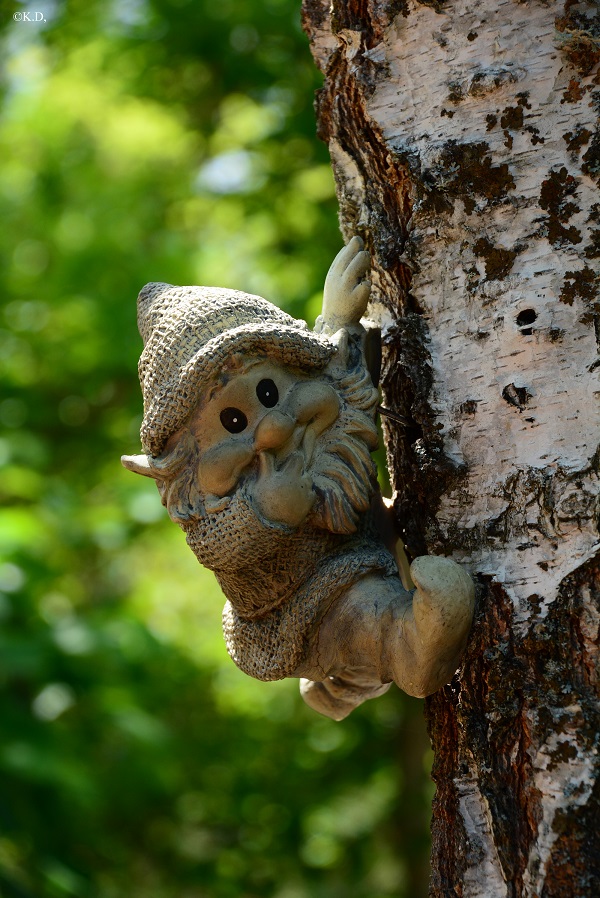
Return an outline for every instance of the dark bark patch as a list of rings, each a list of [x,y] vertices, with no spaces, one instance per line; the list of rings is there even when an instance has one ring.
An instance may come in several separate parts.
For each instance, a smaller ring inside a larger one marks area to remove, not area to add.
[[[590,259],[599,258],[600,256],[600,229],[591,229],[589,233],[591,241],[585,248],[585,256]]]
[[[595,179],[600,181],[600,128],[597,128],[592,138],[589,148],[582,157],[582,172]]]
[[[364,45],[369,48],[374,46],[382,40],[385,29],[398,15],[408,16],[410,10],[407,0],[333,0],[331,11],[331,25],[333,33],[336,34],[345,29],[362,32]]]
[[[363,31],[366,23],[366,18],[368,10],[368,4],[362,0],[348,0],[348,2],[338,0],[334,0],[331,6],[331,13],[330,11],[332,33],[336,34],[345,29],[356,31]]]
[[[502,112],[500,120],[500,124],[504,131],[505,139],[505,145],[510,150],[513,145],[513,139],[510,132],[518,131],[522,129],[524,125],[524,110],[532,108],[528,101],[529,96],[528,92],[522,92],[517,95],[517,104],[514,106],[506,107]],[[539,134],[538,129],[531,128],[535,135]],[[541,142],[539,138],[537,142]]]
[[[490,577],[480,577],[478,611],[461,677],[465,687],[456,698],[445,689],[427,701],[431,737],[436,751],[433,776],[439,791],[446,777],[455,785],[468,782],[469,766],[477,771],[477,786],[489,806],[493,837],[505,878],[514,887],[513,896],[520,894],[519,886],[526,861],[520,850],[520,846],[529,844],[534,833],[538,813],[534,796],[528,793],[527,785],[532,766],[528,751],[530,737],[524,715],[524,706],[530,686],[527,668],[515,650],[511,630],[512,604],[500,585],[492,583]],[[453,885],[461,879],[462,870],[477,864],[477,847],[459,831],[453,831],[460,844],[443,844],[443,832],[433,829],[433,847],[436,860],[448,850],[455,869],[448,871],[449,889],[432,890],[431,895],[441,898],[453,895]],[[458,750],[454,750],[455,768],[449,768],[454,756],[445,757],[437,750],[438,742],[451,714],[458,738]],[[456,813],[455,806],[446,806],[446,814]]]
[[[422,180],[426,193],[422,206],[424,211],[453,212],[453,200],[462,199],[467,213],[471,214],[476,206],[476,197],[482,197],[492,204],[497,204],[506,198],[508,191],[514,189],[515,182],[507,164],[494,165],[489,150],[488,144],[484,142],[460,144],[451,139],[444,147],[437,164],[423,173]]]
[[[385,1],[379,4],[382,8],[385,18],[390,22],[394,20],[396,16],[401,14],[406,18],[409,14],[409,7],[408,0],[383,0]]]
[[[579,805],[558,809],[552,829],[558,836],[553,846],[541,898],[563,898],[573,896],[580,898],[596,898],[600,879],[600,832],[597,822],[600,817],[600,775],[597,715],[597,644],[594,653],[585,634],[583,625],[585,620],[584,597],[596,608],[600,605],[600,572],[597,561],[591,561],[566,578],[561,585],[560,595],[549,616],[549,628],[557,634],[562,625],[562,645],[567,644],[571,649],[555,660],[558,681],[562,674],[565,678],[561,686],[564,692],[570,679],[573,701],[577,700],[582,709],[577,728],[577,741],[570,744],[591,761],[589,774],[594,783],[591,792]]]
[[[531,142],[533,145],[542,144],[545,142],[545,138],[539,136],[539,130],[534,126],[529,125],[524,129],[531,134]]]
[[[490,94],[507,84],[516,82],[519,78],[518,71],[507,65],[501,65],[497,66],[490,66],[482,68],[475,72],[470,82],[467,92],[470,96],[480,98]],[[520,93],[517,97],[522,96]]]
[[[578,71],[584,77],[590,74],[600,60],[600,15],[588,16],[583,12],[568,9],[565,15],[557,17],[555,21],[556,30],[561,34],[560,47],[570,65]]]
[[[597,821],[600,810],[600,776],[596,776],[595,786],[588,800],[583,806],[566,812],[559,808],[554,823],[554,829],[559,835],[553,846],[541,898],[566,898],[575,894],[579,898],[596,898],[600,874],[600,841]]]
[[[583,127],[579,124],[573,132],[570,131],[563,135],[563,139],[567,144],[567,149],[571,152],[575,154],[585,145],[589,144],[589,140],[592,135],[591,131]]]
[[[590,267],[586,266],[578,271],[566,271],[564,280],[560,295],[560,301],[567,305],[572,306],[576,298],[580,298],[585,302],[590,304],[594,303],[598,294],[598,283],[595,272]]]
[[[564,91],[561,103],[575,103],[580,101],[585,95],[585,87],[583,87],[580,81],[576,79],[570,79],[567,89]]]
[[[527,405],[532,396],[532,394],[524,387],[518,387],[511,383],[506,385],[502,391],[502,397],[508,404],[512,405],[522,411]]]
[[[488,114],[486,117],[486,131],[492,131],[497,124],[498,120],[497,116],[493,114]]]
[[[467,415],[471,416],[475,414],[477,410],[478,400],[466,400],[465,402],[461,403],[459,407],[459,411],[461,415]]]
[[[317,30],[327,18],[328,12],[327,6],[320,0],[303,0],[302,5],[302,23],[304,29],[311,39]]]
[[[467,40],[471,42],[475,40],[478,36],[477,32],[472,31],[467,34]]]
[[[589,234],[591,242],[585,247],[585,255],[589,258],[596,258],[600,257],[600,229],[594,228],[590,228]],[[594,204],[591,208],[590,214],[588,218],[588,222],[600,223],[600,204]]]
[[[579,207],[569,198],[576,196],[579,180],[570,174],[563,165],[559,170],[551,170],[547,179],[542,182],[540,197],[540,205],[542,209],[548,212],[544,229],[545,234],[552,245],[562,245],[567,243],[578,244],[583,240],[580,231],[573,226],[566,228],[565,223],[569,221],[572,215],[579,211]]]
[[[532,760],[540,748],[554,746],[550,763],[567,763],[576,756],[587,758],[595,785],[592,793],[577,806],[578,792],[566,786],[562,810],[554,817],[554,841],[540,898],[596,898],[600,868],[600,778],[598,769],[597,648],[593,649],[585,630],[586,600],[595,608],[600,604],[600,571],[597,560],[586,563],[562,582],[558,596],[542,616],[543,597],[531,595],[528,600],[533,617],[528,633],[518,638],[514,632],[514,606],[502,587],[488,576],[479,576],[477,614],[459,679],[426,701],[428,726],[435,753],[433,776],[437,786],[433,832],[434,873],[430,898],[448,898],[460,893],[454,889],[466,869],[479,863],[471,835],[465,834],[458,798],[476,770],[476,784],[489,805],[492,835],[511,898],[523,895],[523,878],[542,820],[541,797],[535,786]],[[556,744],[556,732],[567,735]],[[548,563],[540,562],[542,571]]]
[[[568,305],[572,305],[576,297],[582,300],[586,307],[585,311],[580,317],[581,323],[595,326],[597,340],[600,346],[600,310],[599,279],[591,268],[586,265],[583,269],[573,272],[566,272],[562,290],[559,297],[561,301]]]
[[[416,0],[416,2],[423,6],[429,7],[439,14],[442,14],[444,10],[444,6],[447,0]]]
[[[448,86],[448,91],[447,100],[452,103],[456,105],[460,103],[464,98],[464,91],[461,83],[457,81],[458,82],[449,82],[447,86]]]
[[[486,238],[482,236],[474,245],[473,249],[477,256],[484,259],[486,278],[488,280],[495,280],[504,279],[510,272],[517,254],[515,250],[510,250],[495,246]]]
[[[503,110],[500,121],[502,129],[519,130],[523,127],[524,119],[524,112],[522,104],[512,107],[507,107]]]

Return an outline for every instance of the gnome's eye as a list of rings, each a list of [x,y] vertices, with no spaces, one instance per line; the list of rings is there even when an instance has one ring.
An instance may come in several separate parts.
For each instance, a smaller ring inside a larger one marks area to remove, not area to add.
[[[221,423],[226,430],[231,433],[240,433],[247,427],[248,423],[246,415],[239,409],[232,407],[227,407],[221,411],[220,416]]]
[[[268,408],[272,408],[277,404],[279,397],[277,388],[272,379],[263,379],[258,384],[256,388],[256,393],[258,398],[262,405]]]

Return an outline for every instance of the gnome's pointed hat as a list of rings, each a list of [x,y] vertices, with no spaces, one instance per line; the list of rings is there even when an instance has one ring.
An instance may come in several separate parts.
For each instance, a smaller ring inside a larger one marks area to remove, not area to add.
[[[138,327],[145,345],[138,367],[144,402],[144,415],[141,430],[141,441],[145,452],[155,457],[161,454],[169,437],[183,425],[198,403],[203,393],[234,354],[268,358],[297,369],[323,369],[336,351],[336,346],[326,338],[312,333],[304,322],[296,320],[260,297],[233,290],[192,286],[178,287],[161,283],[150,283],[138,295]]]

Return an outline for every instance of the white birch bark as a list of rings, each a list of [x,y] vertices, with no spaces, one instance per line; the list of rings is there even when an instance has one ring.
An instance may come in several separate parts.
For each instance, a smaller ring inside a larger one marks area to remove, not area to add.
[[[339,193],[343,231],[364,236],[375,259],[373,312],[385,325],[384,399],[415,422],[406,435],[388,432],[388,455],[409,548],[451,555],[466,565],[481,584],[480,615],[460,678],[430,702],[431,733],[437,754],[432,895],[543,898],[600,895],[598,731],[600,727],[598,684],[600,349],[598,262],[600,255],[600,74],[600,12],[597,4],[534,0],[400,2],[304,0],[305,25],[317,63],[326,77],[318,108],[321,134],[329,143]]]

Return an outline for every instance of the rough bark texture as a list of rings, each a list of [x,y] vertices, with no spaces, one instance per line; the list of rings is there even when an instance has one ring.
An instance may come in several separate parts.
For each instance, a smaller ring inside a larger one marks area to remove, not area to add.
[[[428,717],[436,758],[431,895],[491,898],[591,898],[600,894],[599,687],[600,563],[598,559],[600,308],[597,261],[600,257],[600,17],[597,4],[557,0],[439,1],[435,0],[304,0],[304,24],[325,82],[317,101],[319,133],[329,145],[338,189],[342,232],[364,236],[374,260],[372,315],[383,324],[385,349],[382,383],[384,403],[412,420],[406,430],[391,424],[385,432],[398,518],[410,551],[451,555],[466,565],[479,583],[479,608],[467,656],[454,682],[429,700]]]

